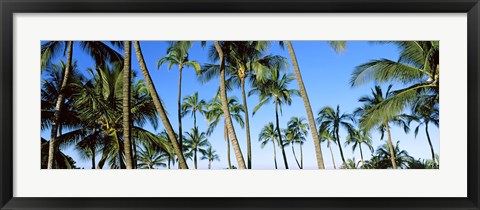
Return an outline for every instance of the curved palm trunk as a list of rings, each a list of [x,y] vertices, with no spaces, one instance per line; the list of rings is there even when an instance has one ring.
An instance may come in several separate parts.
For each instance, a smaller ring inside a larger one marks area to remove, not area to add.
[[[274,157],[275,169],[279,169],[278,168],[276,157],[276,149],[275,140],[273,136],[272,141],[274,153]]]
[[[298,83],[300,94],[304,103],[304,105],[309,123],[310,129],[312,133],[312,136],[314,143],[316,155],[318,168],[323,169],[325,168],[323,158],[320,141],[318,137],[318,132],[316,126],[314,117],[308,96],[305,88],[299,67],[293,47],[290,41],[285,41],[292,63],[296,79]]]
[[[360,153],[361,157],[362,167],[365,165],[363,155],[361,143],[359,145]]]
[[[294,156],[294,158],[299,168],[301,169],[301,166],[297,158],[294,148],[294,144],[292,142],[292,152]]]
[[[146,82],[157,112],[159,115],[165,127],[168,136],[171,142],[178,159],[179,163],[179,168],[184,169],[188,169],[188,167],[184,157],[180,146],[176,139],[174,131],[167,116],[162,103],[161,102],[145,63],[139,42],[134,40],[134,46],[138,61],[139,61],[140,67],[141,70]],[[178,135],[181,136],[181,134]]]
[[[338,144],[341,157],[342,161],[345,166],[347,166],[347,164],[344,157],[343,150],[341,146],[341,145],[339,137],[339,132],[338,128],[335,128],[335,132],[337,144]]]
[[[182,125],[181,106],[181,90],[182,76],[182,72],[183,66],[181,65],[179,65],[179,71],[178,90],[178,97],[177,104],[178,110],[177,108],[178,114],[178,127],[179,125],[178,134],[178,139],[180,150],[181,151],[183,151],[182,134]]]
[[[243,102],[245,119],[246,129],[247,150],[247,165],[248,169],[251,169],[251,162],[252,161],[251,146],[250,130],[249,121],[249,114],[248,110],[247,101],[245,90],[245,78],[241,78],[241,84],[242,98]]]
[[[331,146],[327,146],[329,149],[331,153],[331,156],[333,164],[334,169],[336,169],[336,166],[334,158],[333,152],[331,148]]]
[[[276,127],[279,138],[279,143],[281,148],[284,161],[285,168],[288,169],[288,164],[285,151],[284,148],[282,137],[280,130],[279,124],[278,107],[278,101],[279,100],[275,99],[275,105],[276,123]]]
[[[226,121],[227,127],[230,138],[239,167],[239,169],[246,169],[245,163],[236,135],[232,120],[231,118],[227,101],[227,96],[225,84],[225,63],[223,51],[220,46],[218,42],[219,41],[214,41],[214,44],[220,59],[220,92],[222,107]]]
[[[435,155],[432,143],[430,137],[428,130],[428,123],[425,123],[425,130],[427,138],[430,148],[432,157],[432,161],[434,165],[436,164],[435,157]]]
[[[127,169],[133,169],[131,139],[130,106],[131,106],[130,102],[131,90],[131,41],[124,41],[124,56],[123,79],[123,120],[123,131],[125,160]]]
[[[299,168],[303,169],[303,151],[302,146],[303,148],[302,143],[301,141],[300,143],[300,161],[301,167]]]
[[[388,121],[385,121],[385,124],[388,137],[388,145],[390,152],[392,165],[393,169],[397,169],[397,165],[395,159],[395,155],[393,145],[391,138],[391,134]]]
[[[226,121],[224,119],[224,137],[227,144],[227,157],[228,165],[228,169],[231,169],[231,163],[230,146],[230,141],[228,135],[228,129],[226,125]]]
[[[73,52],[73,41],[68,41],[67,48],[67,60],[64,73],[63,78],[58,97],[57,98],[54,114],[54,118],[52,124],[51,136],[50,137],[48,158],[47,169],[53,169],[54,159],[56,147],[56,141],[60,118],[60,114],[63,107],[64,102],[65,98],[64,95],[64,91],[68,83],[68,79],[70,74],[72,60]]]
[[[108,153],[105,147],[103,150],[101,159],[100,159],[98,164],[97,165],[96,169],[103,169],[104,164],[106,160],[108,157]]]

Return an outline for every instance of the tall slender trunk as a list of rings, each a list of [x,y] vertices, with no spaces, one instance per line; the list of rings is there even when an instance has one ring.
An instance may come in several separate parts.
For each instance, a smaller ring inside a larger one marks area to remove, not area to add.
[[[396,159],[395,156],[393,145],[391,137],[391,134],[388,121],[383,122],[385,123],[387,133],[388,137],[388,142],[387,142],[390,152],[392,165],[393,169],[397,169],[397,165],[395,159]]]
[[[64,104],[65,99],[64,95],[64,91],[68,83],[68,78],[70,77],[70,73],[73,53],[73,41],[68,41],[67,46],[67,59],[64,73],[62,82],[57,99],[54,114],[54,118],[52,122],[52,127],[50,139],[49,144],[49,149],[48,158],[47,169],[54,169],[54,158],[56,151],[55,152],[56,145],[56,141],[58,129],[60,122],[60,114]]]
[[[167,116],[163,106],[156,90],[145,63],[139,42],[134,40],[134,46],[138,61],[140,65],[141,70],[146,82],[157,112],[159,115],[165,127],[168,136],[171,142],[178,159],[179,163],[179,168],[184,169],[188,169],[188,167],[184,157],[180,146],[176,139],[174,131]],[[179,136],[183,136],[180,133]]]
[[[137,153],[136,142],[135,138],[133,138],[131,139],[132,145],[132,161],[133,169],[137,169]]]
[[[194,153],[194,163],[195,169],[199,169],[197,167],[197,151],[195,148]]]
[[[337,144],[338,144],[341,157],[342,161],[345,166],[347,166],[347,164],[345,160],[342,147],[340,141],[339,133],[339,129],[337,128],[335,128],[335,132]]]
[[[106,160],[108,157],[108,150],[107,152],[106,148],[104,148],[102,154],[102,156],[98,164],[97,165],[96,169],[103,169],[104,164]]]
[[[209,159],[208,168],[209,169],[211,169],[212,160],[211,162]]]
[[[315,148],[317,163],[319,169],[325,169],[323,158],[320,141],[319,139],[314,117],[308,96],[304,85],[300,70],[294,50],[292,45],[290,41],[285,41],[292,63],[296,79],[298,83],[300,94],[304,103],[304,105],[309,123],[310,128]]]
[[[363,155],[361,143],[359,145],[361,158],[362,166],[363,167],[365,165]]]
[[[96,153],[95,152],[95,148],[93,147],[89,148],[91,149],[92,155],[92,169],[95,169],[95,163],[96,163],[95,159]]]
[[[279,169],[278,168],[276,157],[276,148],[275,141],[275,137],[272,137],[272,141],[274,153],[274,159],[275,169]]]
[[[131,41],[124,41],[124,56],[123,79],[123,136],[124,140],[123,142],[124,146],[125,160],[127,169],[133,169],[132,153],[131,140],[130,106],[131,106],[130,102],[131,94]]]
[[[227,96],[225,84],[225,63],[223,51],[218,41],[214,41],[214,44],[220,59],[220,92],[222,107],[226,121],[227,126],[229,135],[231,140],[235,155],[238,163],[239,169],[246,169],[245,163],[235,131],[232,120],[231,118],[227,101]]]
[[[435,157],[435,155],[432,143],[430,137],[428,130],[428,123],[425,123],[425,130],[427,138],[430,148],[432,157],[432,161],[434,165],[436,164]]]
[[[118,157],[119,165],[120,169],[126,169],[126,165],[123,161],[122,155],[123,149],[122,150],[120,139],[119,140],[118,135],[116,131],[114,132],[113,133],[113,137],[117,143],[118,147]]]
[[[292,147],[292,152],[294,156],[294,158],[299,168],[301,169],[301,166],[297,158],[294,148],[294,144],[293,141],[291,145]]]
[[[181,65],[179,65],[179,70],[178,89],[178,101],[177,99],[178,123],[179,128],[178,131],[178,139],[180,150],[181,151],[183,151],[182,134],[182,125],[181,106],[181,94],[182,74],[183,66]]]
[[[169,154],[168,161],[168,169],[171,169],[171,158]]]
[[[301,140],[299,144],[300,144],[300,159],[301,169],[303,169],[303,151],[302,146],[303,148]]]
[[[275,105],[276,123],[276,127],[279,138],[279,142],[282,152],[285,168],[288,169],[288,164],[285,151],[284,148],[282,137],[280,130],[279,124],[278,107],[278,100],[279,99],[275,98]]]
[[[228,168],[231,169],[231,162],[230,145],[230,141],[228,135],[228,129],[226,125],[226,120],[224,120],[224,137],[227,144],[227,154]]]
[[[331,146],[327,146],[329,149],[331,153],[331,156],[333,164],[334,169],[336,169],[336,166],[333,153]]]
[[[193,109],[194,125],[194,128],[197,128],[196,119],[196,109]]]
[[[245,90],[245,78],[241,78],[241,85],[242,97],[244,109],[245,120],[246,130],[247,150],[247,168],[250,169],[251,169],[252,160],[251,145],[250,131],[249,118],[249,114],[248,110],[247,101]]]

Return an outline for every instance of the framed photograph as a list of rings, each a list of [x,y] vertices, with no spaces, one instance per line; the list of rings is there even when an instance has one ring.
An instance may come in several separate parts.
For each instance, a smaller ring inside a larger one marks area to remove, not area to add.
[[[208,0],[153,1],[112,0],[87,1],[41,0],[32,2],[0,0],[1,16],[1,78],[0,209],[266,209],[479,209],[478,136],[479,0],[385,1],[322,1],[261,0],[253,2]]]

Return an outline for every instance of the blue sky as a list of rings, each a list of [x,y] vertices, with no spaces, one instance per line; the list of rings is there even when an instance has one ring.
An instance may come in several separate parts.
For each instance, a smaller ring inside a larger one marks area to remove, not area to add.
[[[325,41],[294,41],[293,43],[304,81],[315,117],[320,109],[326,106],[335,107],[340,104],[340,111],[350,113],[362,104],[357,100],[362,96],[371,94],[371,88],[375,85],[373,82],[359,87],[351,87],[349,81],[354,67],[373,59],[385,58],[394,60],[398,60],[399,52],[396,46],[391,44],[373,44],[362,41],[347,41],[347,50],[340,54],[335,53]],[[159,41],[140,41],[147,66],[159,94],[165,104],[173,127],[177,132],[178,128],[176,113],[178,69],[175,65],[169,71],[166,64],[159,69],[156,67],[158,59],[166,55],[167,43]],[[262,149],[258,140],[258,135],[263,126],[270,122],[275,122],[274,104],[268,104],[258,111],[255,115],[250,117],[252,146],[252,163],[253,169],[273,169],[273,147],[269,145]],[[400,141],[400,147],[416,158],[429,159],[431,156],[427,140],[422,126],[416,139],[412,131],[406,135],[401,128],[392,126],[392,142]],[[200,98],[209,101],[214,96],[219,84],[219,80],[215,79],[205,84],[198,81],[193,69],[184,69],[182,89],[182,98],[198,91]],[[223,138],[223,125],[221,123],[208,139],[220,157],[220,161],[213,162],[213,169],[227,168],[226,144]],[[285,128],[288,120],[293,116],[306,117],[304,106],[300,97],[294,97],[291,106],[283,106],[283,114],[280,118],[280,127]],[[307,140],[303,147],[305,169],[316,169],[316,162],[312,138],[307,135]],[[202,64],[210,62],[207,55],[208,47],[203,49],[197,41],[189,52],[189,59],[197,61]],[[81,71],[94,67],[94,62],[76,45],[74,49],[74,59],[78,61],[78,66]],[[81,160],[75,151],[67,149],[63,151],[73,157],[79,167],[90,168],[90,160]],[[245,130],[236,124],[236,131],[244,157],[246,158]],[[439,154],[439,130],[434,126],[429,126],[435,152]],[[342,145],[345,158],[350,159],[354,157],[357,162],[361,158],[358,150],[353,153],[351,147]],[[290,59],[287,51],[274,44],[270,48],[266,54],[280,55]],[[330,152],[324,143],[322,149],[326,169],[333,168]],[[385,139],[381,141],[379,132],[371,131],[374,149],[380,145],[386,143]],[[298,168],[293,157],[290,147],[285,147],[290,169]],[[188,115],[183,118],[183,131],[189,131],[193,126],[193,119]],[[200,131],[206,131],[208,125],[204,117],[197,114],[197,121]],[[135,54],[132,58],[132,69],[138,72],[138,79],[143,79]],[[253,113],[253,107],[258,104],[258,96],[248,97],[249,112]],[[337,166],[341,163],[338,147],[334,144],[332,148]],[[277,161],[280,168],[284,168],[281,152],[277,148]],[[241,99],[240,88],[227,94]],[[199,168],[206,169],[208,164],[207,160],[199,160]],[[156,134],[163,129],[163,125],[161,124],[156,131],[149,125],[145,127]],[[347,135],[345,130],[340,130],[340,137],[343,144]],[[364,146],[364,158],[368,160],[371,156],[369,150]],[[49,139],[49,130],[41,132],[42,138]],[[297,82],[293,80],[288,87],[298,89]],[[238,166],[232,150],[232,164]],[[393,84],[393,89],[401,88],[402,84]],[[193,169],[193,161],[188,161],[189,166]],[[291,65],[287,72],[293,73]],[[389,85],[381,84],[384,89]],[[246,91],[251,90],[247,84]],[[208,41],[207,46],[213,44]],[[411,127],[417,126],[414,122]],[[57,61],[65,58],[59,57]]]

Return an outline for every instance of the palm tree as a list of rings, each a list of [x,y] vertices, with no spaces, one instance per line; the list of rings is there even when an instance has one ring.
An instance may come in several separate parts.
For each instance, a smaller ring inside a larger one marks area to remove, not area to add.
[[[369,133],[367,131],[363,130],[359,130],[353,129],[352,131],[347,137],[346,145],[353,144],[352,147],[352,152],[355,152],[355,148],[359,148],[361,158],[362,166],[362,167],[365,165],[362,148],[362,144],[365,144],[370,150],[373,154],[374,150],[373,147],[371,143],[371,137]]]
[[[433,163],[435,164],[435,154],[429,133],[429,129],[428,124],[433,123],[437,128],[439,125],[439,111],[438,104],[434,104],[429,100],[430,96],[421,96],[416,102],[412,109],[412,114],[409,118],[409,125],[412,120],[417,122],[418,124],[414,131],[415,136],[417,136],[421,125],[425,125],[425,131],[430,148]]]
[[[188,167],[182,152],[181,147],[177,141],[175,136],[175,132],[174,132],[169,120],[159,96],[156,90],[145,63],[139,42],[134,40],[134,46],[136,55],[140,65],[140,68],[147,84],[150,93],[154,103],[157,111],[164,125],[168,135],[168,137],[171,142],[174,149],[175,154],[176,154],[179,161],[179,167],[182,169],[188,169]]]
[[[292,151],[292,153],[299,169],[301,169],[301,165],[297,158],[296,153],[294,147],[295,142],[297,141],[298,137],[295,132],[291,129],[287,128],[288,129],[282,129],[282,138],[284,142],[284,146],[288,146],[291,145]]]
[[[245,163],[235,131],[228,107],[226,88],[225,79],[225,56],[221,45],[218,41],[214,41],[214,45],[219,57],[220,63],[220,95],[222,106],[223,112],[225,117],[225,121],[229,135],[234,151],[238,164],[239,169],[246,169]],[[226,43],[221,43],[224,44]]]
[[[344,157],[339,134],[340,127],[346,128],[349,133],[353,130],[353,126],[350,122],[355,122],[353,115],[345,113],[342,114],[340,111],[339,105],[337,105],[336,110],[328,106],[323,108],[319,111],[317,119],[317,123],[320,124],[319,129],[320,133],[326,131],[332,133],[335,139],[339,149],[343,164],[347,164]]]
[[[168,70],[170,70],[173,65],[177,65],[179,70],[178,89],[178,99],[177,103],[178,107],[178,120],[179,128],[178,133],[182,134],[182,122],[181,101],[182,79],[182,72],[184,67],[192,67],[198,73],[200,70],[200,65],[198,62],[189,60],[188,52],[193,42],[189,41],[177,41],[179,42],[172,43],[170,47],[168,48],[166,56],[159,59],[157,63],[158,70],[163,64],[168,63]],[[179,138],[179,145],[182,146],[182,140],[183,139]]]
[[[330,151],[333,164],[334,169],[336,169],[336,166],[332,149],[331,148],[331,143],[336,144],[336,140],[332,134],[327,130],[322,130],[318,129],[321,131],[320,136],[319,138],[321,142],[327,142],[327,147],[328,147]]]
[[[261,129],[259,136],[259,142],[261,142],[261,148],[263,149],[268,142],[272,142],[274,154],[273,159],[274,157],[275,169],[278,169],[276,158],[276,141],[279,145],[280,144],[279,139],[279,135],[276,128],[275,128],[273,123],[271,122],[270,122]]]
[[[210,145],[203,153],[202,151],[202,156],[201,160],[208,160],[209,164],[208,165],[208,169],[211,169],[212,163],[214,160],[220,161],[219,156],[220,155],[216,154],[216,153],[215,149],[214,151]]]
[[[186,142],[185,142],[189,151],[188,153],[193,153],[194,163],[195,169],[197,169],[197,160],[198,162],[197,154],[198,152],[202,153],[202,154],[206,152],[205,147],[209,147],[210,145],[206,137],[206,133],[204,132],[199,133],[198,127],[193,127],[190,132],[186,132]]]
[[[355,158],[354,156],[353,159],[348,159],[346,164],[344,164],[339,168],[344,169],[355,169],[359,168],[359,163],[361,162],[357,162],[356,163]]]
[[[66,59],[66,65],[64,70],[62,83],[56,102],[54,116],[49,144],[48,162],[47,169],[53,169],[53,161],[55,153],[56,143],[56,138],[58,134],[58,127],[60,116],[65,99],[64,92],[68,84],[68,80],[72,66],[73,51],[74,41],[50,41],[43,44],[41,48],[41,69],[47,66],[48,63],[61,52],[67,52]],[[83,41],[79,43],[81,48],[94,58],[97,65],[101,65],[107,62],[117,61],[122,63],[123,59],[122,56],[103,42],[95,41]],[[121,45],[117,42],[111,42],[112,45]]]
[[[371,81],[384,82],[399,82],[410,86],[392,92],[391,97],[387,98],[375,106],[375,109],[371,109],[368,114],[369,118],[364,120],[363,125],[368,129],[374,127],[381,118],[390,118],[398,114],[408,106],[414,104],[417,98],[423,95],[429,95],[434,104],[438,104],[439,98],[439,41],[396,41],[392,43],[398,46],[401,52],[398,61],[394,61],[387,59],[379,59],[373,60],[358,66],[354,71],[350,82],[352,86],[357,86]]]
[[[294,143],[298,143],[300,148],[300,161],[299,168],[303,170],[303,151],[302,146],[306,140],[306,136],[308,133],[309,128],[307,123],[305,123],[306,119],[302,117],[301,118],[297,117],[291,117],[287,124],[287,130],[291,131],[289,132],[288,132],[293,138],[292,142],[291,140],[292,146],[292,151],[295,155],[294,148]],[[297,163],[298,165],[298,160]]]
[[[245,84],[247,77],[255,77],[258,79],[262,79],[266,71],[274,65],[287,65],[286,59],[281,56],[264,55],[263,53],[266,49],[266,45],[263,45],[262,42],[254,41],[235,41],[228,44],[229,52],[226,56],[226,65],[228,65],[229,69],[232,73],[229,79],[232,83],[240,86],[242,94],[243,107],[245,111],[246,132],[247,148],[247,168],[251,169],[252,160],[251,147],[251,142],[249,120],[249,116]],[[218,70],[217,66],[211,65],[209,69],[206,69],[211,75],[218,74]],[[218,60],[218,53],[210,53],[212,60]]]
[[[400,150],[399,145],[399,141],[397,141],[395,146],[394,149],[394,160],[396,164],[394,165],[400,168],[407,168],[409,160],[413,157],[409,156],[408,152],[404,150]],[[388,162],[390,162],[392,156],[389,150],[389,145],[385,144],[383,144],[377,149],[376,154],[379,158],[380,165],[384,168],[390,168]]]
[[[122,122],[123,114],[122,106],[123,90],[123,68],[117,63],[109,65],[105,64],[103,67],[99,67],[94,70],[89,68],[91,79],[84,84],[78,84],[74,83],[78,92],[75,96],[75,107],[80,114],[78,116],[83,123],[82,127],[77,130],[72,130],[58,137],[59,144],[67,144],[80,140],[79,144],[83,141],[89,145],[88,138],[92,138],[98,144],[103,145],[102,152],[102,157],[99,162],[97,168],[102,168],[107,159],[114,168],[126,168],[125,161],[126,160],[122,136],[124,131]],[[155,135],[142,128],[144,124],[148,121],[156,128],[157,115],[149,93],[146,89],[143,81],[139,80],[131,88],[133,105],[130,109],[130,116],[131,136],[132,142],[139,140],[143,142],[148,141],[156,141]]]
[[[167,153],[161,150],[159,150],[155,147],[150,144],[145,144],[141,146],[143,147],[139,147],[138,159],[138,166],[142,169],[154,169],[157,167],[165,167],[166,165],[165,161],[166,162],[168,155]]]
[[[305,108],[312,136],[314,142],[317,161],[318,169],[324,169],[324,164],[322,152],[319,137],[319,133],[317,130],[313,113],[306,89],[303,80],[300,69],[294,49],[291,41],[284,41],[280,43],[282,47],[284,42],[287,46],[293,68],[294,69],[295,77],[298,83],[300,94],[304,103]],[[332,47],[335,51],[340,52],[345,49],[345,41],[332,41],[328,42]]]
[[[372,91],[372,96],[364,96],[359,99],[359,102],[363,102],[363,106],[356,109],[353,113],[357,116],[361,116],[359,121],[361,129],[367,131],[371,129],[372,127],[367,126],[366,123],[374,122],[371,119],[374,113],[373,109],[378,109],[383,102],[391,97],[390,90],[392,86],[390,84],[384,97],[383,92],[380,86],[376,86]],[[403,127],[404,131],[407,133],[409,130],[408,124],[404,121],[405,115],[391,115],[386,113],[383,115],[377,115],[376,118],[377,118],[374,125],[381,133],[381,139],[383,139],[385,131],[387,134],[387,144],[389,148],[391,155],[390,154],[392,166],[395,170],[397,168],[395,160],[395,153],[392,141],[391,133],[390,128],[390,123],[392,123]]]
[[[128,169],[133,169],[135,164],[134,165],[133,156],[131,136],[131,120],[130,116],[131,106],[130,102],[131,98],[131,41],[124,41],[124,52],[123,75],[123,104],[122,109],[123,107],[123,136],[124,148],[126,167]]]
[[[221,117],[224,116],[220,97],[218,93],[213,100],[208,104],[208,111],[206,114],[209,125],[207,132],[208,135],[211,135],[213,131],[216,127],[220,121]],[[228,98],[228,106],[230,110],[231,117],[243,128],[245,124],[242,117],[241,112],[244,112],[243,106],[240,105],[236,97]],[[228,135],[228,130],[227,125],[224,117],[224,138],[227,144],[227,158],[229,167],[227,168],[231,169],[232,163],[231,165],[230,152],[230,143]]]
[[[292,96],[295,96],[299,94],[299,91],[295,89],[288,89],[288,84],[295,79],[292,74],[286,74],[280,75],[280,72],[284,66],[280,65],[275,65],[274,67],[270,68],[268,72],[267,71],[264,80],[255,80],[253,89],[249,92],[249,96],[253,94],[259,94],[259,104],[254,107],[253,115],[263,106],[272,100],[275,106],[276,128],[278,135],[284,161],[285,167],[288,170],[288,164],[286,156],[284,149],[284,142],[283,142],[279,124],[279,110],[281,114],[282,109],[281,108],[283,104],[291,105],[292,100]]]
[[[182,117],[190,112],[194,119],[194,127],[197,127],[196,121],[197,121],[196,115],[197,111],[201,114],[205,114],[206,112],[205,108],[207,105],[205,101],[203,100],[199,100],[198,92],[196,92],[190,96],[188,96],[183,99],[182,110]]]

